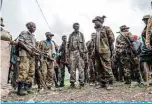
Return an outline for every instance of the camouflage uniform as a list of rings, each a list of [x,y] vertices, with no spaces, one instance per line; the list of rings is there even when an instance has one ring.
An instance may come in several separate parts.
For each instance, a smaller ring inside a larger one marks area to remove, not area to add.
[[[112,44],[113,46],[113,43],[115,39],[114,40],[114,35],[111,29],[109,29],[111,28],[106,26],[102,26],[100,27],[95,27],[96,31],[95,48],[95,64],[97,72],[97,80],[101,85],[104,84],[102,85],[107,85],[112,84],[113,79],[113,75],[111,66],[111,62],[110,55],[111,55],[110,48]],[[106,18],[104,17],[97,16],[93,21],[93,22],[98,21],[102,21],[103,18]],[[108,85],[107,89],[109,87]]]
[[[88,52],[88,58],[89,72],[89,81],[90,83],[94,83],[95,81],[95,74],[96,76],[95,71],[95,56],[93,56],[94,54],[93,55],[94,51],[94,47],[95,49],[94,45],[94,41],[92,40],[91,40],[86,43],[86,44]]]
[[[60,85],[61,87],[64,86],[65,71],[65,67],[69,68],[68,69],[68,71],[70,71],[70,67],[68,63],[67,62],[67,57],[68,59],[67,54],[67,42],[62,42],[62,45],[60,47],[59,52],[61,55],[59,60],[59,64],[60,70],[59,68],[60,72]]]
[[[27,83],[32,83],[33,77],[34,77],[35,69],[35,57],[30,55],[27,51],[22,48],[20,48],[19,51],[20,63],[19,67],[19,71],[18,82],[23,82],[29,84]],[[32,45],[34,48],[36,44],[36,40],[34,35],[28,31],[22,31],[19,36],[19,37],[18,41],[21,42],[26,43],[24,44]]]
[[[123,70],[124,76],[126,80],[126,83],[129,83],[127,84],[131,83],[131,77],[132,69],[131,71],[132,67],[132,63],[131,56],[132,58],[131,54],[132,56],[132,51],[130,47],[125,39],[121,34],[122,34],[131,40],[131,38],[132,34],[129,32],[121,32],[121,33],[117,38],[116,45],[117,49],[116,54],[116,60],[120,60],[120,62],[123,66]],[[124,25],[119,28],[121,29],[130,29]],[[119,71],[121,71],[120,69]]]
[[[79,80],[80,84],[83,84],[84,82],[84,63],[83,59],[82,59],[84,55],[83,55],[86,50],[85,42],[83,34],[81,32],[75,33],[77,32],[72,32],[69,37],[68,42],[68,52],[70,59],[70,69],[71,67],[70,74],[70,83],[75,83],[76,81],[76,68],[78,68],[79,72]]]
[[[54,62],[53,62],[49,60],[46,59],[48,58],[43,57],[41,58],[42,66],[42,71],[43,79],[45,82],[47,87],[49,88],[53,86],[54,82],[53,77],[54,79]],[[50,59],[52,59],[52,48],[53,48],[51,44],[51,46],[47,46],[47,41],[41,41],[39,45],[39,48],[41,52],[43,52],[47,53]]]

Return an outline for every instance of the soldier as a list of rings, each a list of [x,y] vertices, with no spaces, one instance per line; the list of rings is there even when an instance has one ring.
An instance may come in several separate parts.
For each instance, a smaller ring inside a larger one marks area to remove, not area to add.
[[[69,65],[67,61],[68,61],[67,58],[68,58],[67,55],[67,36],[65,35],[62,36],[62,41],[63,41],[59,49],[60,56],[59,63],[59,69],[60,73],[59,71],[60,75],[60,85],[58,86],[63,87],[64,87],[64,83],[65,73],[65,67],[69,68],[67,69],[70,70],[70,69]]]
[[[41,56],[42,68],[42,74],[44,78],[43,78],[45,82],[48,89],[52,89],[53,91],[54,79],[55,74],[54,71],[54,62],[51,60],[46,59],[48,58],[42,57]],[[46,53],[49,57],[51,59],[55,57],[56,51],[55,49],[56,45],[54,41],[52,41],[52,37],[55,35],[49,32],[47,32],[45,33],[46,37],[46,40],[40,42],[39,47],[40,51]]]
[[[115,39],[114,40],[114,35],[111,29],[109,28],[111,27],[103,26],[105,16],[99,17],[101,16],[96,16],[95,19],[94,18],[92,22],[95,24],[96,33],[95,46],[95,62],[97,73],[97,80],[99,83],[100,84],[95,87],[99,88],[102,87],[106,87],[106,89],[112,89],[113,87],[112,88],[113,79],[113,75],[111,67],[111,63],[110,58],[111,54],[110,50],[111,45],[113,45],[113,43]]]
[[[96,73],[95,68],[95,56],[94,52],[95,46],[95,39],[96,35],[97,34],[93,33],[91,35],[91,40],[87,42],[86,46],[87,45],[88,54],[88,58],[89,72],[89,81],[90,85],[94,85],[96,80],[95,79],[96,74],[94,73]]]
[[[131,70],[134,64],[135,67],[136,64],[134,60],[134,57],[133,56],[135,55],[132,50],[130,45],[129,42],[132,44],[133,40],[132,38],[132,34],[127,30],[130,28],[125,25],[124,25],[120,27],[120,32],[117,33],[121,34],[117,37],[117,46],[116,46],[118,50],[117,51],[117,60],[120,60],[121,65],[122,63],[123,69],[125,80],[125,84],[131,84],[131,80],[132,70]]]
[[[79,31],[79,23],[74,23],[73,26],[74,32],[71,33],[68,40],[68,54],[70,58],[70,81],[71,85],[70,86],[71,88],[75,88],[76,76],[76,68],[78,68],[79,72],[79,81],[80,87],[83,87],[84,85],[84,71],[83,66],[84,68],[84,63],[82,57],[83,59],[85,52],[86,54],[86,47],[84,38],[83,34]]]
[[[31,46],[35,47],[36,41],[35,37],[33,33],[35,32],[36,28],[36,27],[35,23],[31,22],[28,22],[26,25],[26,26],[28,30],[29,31],[23,31],[20,33],[18,41],[19,41],[19,45],[23,46],[21,47],[19,47],[19,55],[20,59],[19,70],[19,74],[17,82],[18,82],[18,89],[17,93],[20,95],[24,95],[28,93],[26,92],[30,93],[32,92],[31,87],[32,89],[32,84],[33,78],[35,71],[35,57],[33,56],[34,54],[32,51],[25,47],[24,46],[23,44],[31,45]]]

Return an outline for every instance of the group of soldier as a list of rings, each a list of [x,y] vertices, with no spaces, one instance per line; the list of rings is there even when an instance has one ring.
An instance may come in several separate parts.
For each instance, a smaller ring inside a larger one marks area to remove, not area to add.
[[[147,15],[142,18],[146,25],[142,34],[142,42],[134,35],[129,31],[129,27],[125,25],[121,25],[119,34],[114,45],[115,38],[113,33],[110,27],[103,25],[106,16],[97,16],[91,21],[94,23],[96,32],[91,34],[91,40],[85,42],[84,34],[79,31],[80,25],[79,23],[74,23],[73,26],[74,31],[70,34],[68,40],[66,35],[62,36],[62,43],[59,47],[52,39],[54,35],[50,32],[45,32],[46,40],[40,41],[36,41],[34,33],[36,29],[36,24],[32,22],[26,23],[27,31],[22,31],[19,35],[16,40],[9,43],[12,45],[11,56],[10,60],[11,64],[10,71],[13,65],[13,75],[12,79],[13,87],[16,88],[17,86],[17,95],[25,95],[28,93],[33,93],[32,88],[33,80],[38,86],[39,92],[43,89],[53,90],[55,86],[56,87],[64,87],[65,85],[64,81],[65,75],[65,68],[67,68],[70,75],[70,88],[76,88],[76,70],[78,70],[78,79],[80,88],[84,87],[87,82],[92,86],[93,85],[97,88],[105,88],[108,90],[113,89],[113,84],[115,80],[118,80],[124,82],[125,80],[125,84],[131,84],[132,80],[136,81],[140,83],[144,82],[143,77],[147,80],[151,74],[150,71],[152,67],[152,21],[152,17],[149,15]],[[3,26],[3,21],[1,18],[1,26]]]

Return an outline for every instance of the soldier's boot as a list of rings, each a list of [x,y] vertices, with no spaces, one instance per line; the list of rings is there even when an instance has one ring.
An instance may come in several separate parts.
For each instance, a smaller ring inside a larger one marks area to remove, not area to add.
[[[74,89],[72,88],[76,88],[75,85],[75,83],[73,82],[72,83],[71,81],[70,88]]]
[[[32,83],[28,84],[24,84],[26,85],[24,87],[27,92],[31,94],[31,93],[35,93],[32,91]]]
[[[27,92],[24,88],[24,83],[20,82],[18,84],[18,88],[17,93],[19,96],[23,96],[27,94]]]
[[[64,86],[64,81],[61,81],[59,88],[60,87],[64,87],[65,85]]]
[[[106,89],[108,90],[112,90],[113,89],[113,85],[109,84],[106,84]]]
[[[105,84],[107,90],[112,90],[113,88],[113,80],[110,80],[109,82]]]
[[[57,82],[55,80],[55,87],[58,88],[59,86]]]
[[[86,85],[84,83],[80,83],[79,88],[80,86],[80,89],[84,87]]]
[[[130,77],[126,77],[125,84],[131,84],[131,78]]]

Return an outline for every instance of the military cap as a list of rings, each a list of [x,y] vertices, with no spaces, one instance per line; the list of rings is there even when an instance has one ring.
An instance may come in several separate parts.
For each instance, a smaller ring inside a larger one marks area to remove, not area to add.
[[[123,26],[120,26],[120,30],[124,29],[128,29],[130,28],[125,25],[121,25]]]
[[[144,15],[142,20],[147,19],[151,18],[150,17],[150,15]]]
[[[0,23],[2,27],[6,26],[3,24],[3,19],[4,18],[0,17],[1,22]]]
[[[46,32],[45,35],[48,35],[53,36],[55,35],[50,32]]]
[[[102,22],[103,19],[107,17],[103,15],[102,17],[100,16],[96,16],[95,19],[92,20],[93,24],[95,21],[99,21]]]

